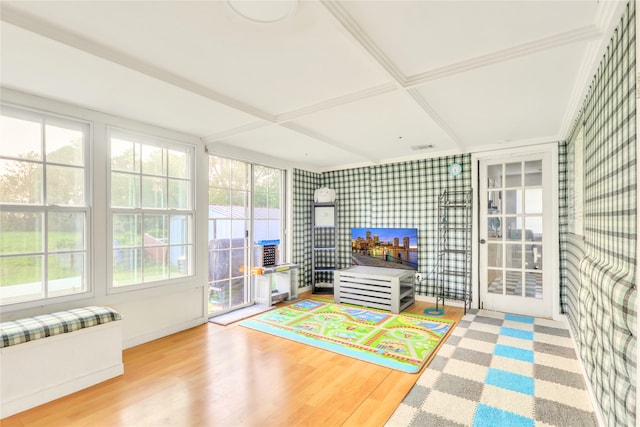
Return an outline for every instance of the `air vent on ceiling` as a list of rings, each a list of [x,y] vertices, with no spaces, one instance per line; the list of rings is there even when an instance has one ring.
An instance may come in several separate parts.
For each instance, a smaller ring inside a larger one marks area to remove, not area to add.
[[[425,145],[419,145],[411,146],[411,149],[416,151],[420,150],[424,150],[434,148],[434,145],[430,144],[429,145],[423,144]]]

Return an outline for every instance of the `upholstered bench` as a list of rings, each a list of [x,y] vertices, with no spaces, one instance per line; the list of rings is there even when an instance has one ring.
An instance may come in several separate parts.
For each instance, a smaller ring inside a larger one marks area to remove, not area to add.
[[[0,419],[93,385],[123,373],[122,354],[122,316],[117,312],[107,307],[90,306],[10,321],[0,323]]]

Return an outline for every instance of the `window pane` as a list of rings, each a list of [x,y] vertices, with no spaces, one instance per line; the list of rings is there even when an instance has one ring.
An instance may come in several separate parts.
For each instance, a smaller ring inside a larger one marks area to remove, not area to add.
[[[141,216],[134,214],[115,214],[113,217],[113,245],[114,249],[121,247],[133,247],[142,245],[142,237]]]
[[[267,217],[266,216],[266,209],[269,204],[268,202],[269,194],[265,192],[254,192],[254,205],[255,213],[263,218]]]
[[[163,178],[143,176],[142,179],[142,208],[166,208],[167,204],[166,199],[166,190],[167,180]]]
[[[140,172],[140,151],[139,144],[135,144],[134,142],[115,138],[111,138],[111,169],[114,170],[134,172]]]
[[[497,244],[489,243],[488,246],[488,267],[502,267],[502,244]]]
[[[192,270],[191,257],[190,253],[191,251],[191,246],[185,246],[178,246],[170,247],[170,255],[171,277],[179,277],[186,276],[192,274]]]
[[[249,190],[249,185],[250,181],[249,176],[249,164],[239,161],[231,161],[231,181],[230,186],[232,189],[243,190]]]
[[[542,273],[525,272],[525,281],[526,285],[525,290],[525,297],[540,299],[544,298],[543,297],[543,292]]]
[[[48,255],[48,292],[49,296],[58,296],[76,293],[84,291],[83,281],[84,271],[84,253],[66,253],[62,254]]]
[[[141,256],[141,249],[114,249],[114,257],[113,286],[117,287],[120,286],[140,283],[142,279]]]
[[[4,257],[0,258],[0,298],[3,303],[8,303],[38,299],[44,296],[44,289],[42,280],[43,276],[43,256],[20,256],[16,257]]]
[[[529,161],[525,162],[525,186],[542,186],[542,163],[541,159],[536,161]]]
[[[55,213],[51,212],[48,216],[48,247],[49,251],[57,251],[80,250],[85,249],[84,244],[84,225],[85,221],[84,217],[84,213]]]
[[[48,125],[45,128],[45,144],[47,156],[47,162],[61,163],[80,166],[84,165],[84,133],[80,125],[73,128]]]
[[[185,209],[189,208],[189,182],[184,180],[169,179],[169,208],[178,209]]]
[[[213,156],[209,156],[209,169],[208,167],[209,184],[210,186],[223,187],[228,187],[230,183],[231,169],[231,160],[219,157]]]
[[[488,236],[489,240],[502,240],[502,221],[500,217],[488,217]]]
[[[170,218],[169,232],[170,234],[170,241],[169,243],[173,245],[178,244],[186,244],[190,243],[191,237],[191,215],[175,215]]]
[[[42,204],[42,164],[30,162],[4,160],[0,159],[0,203],[29,204],[33,204],[37,205]]]
[[[542,261],[543,260],[542,253],[542,245],[538,244],[533,245],[525,245],[526,253],[526,269],[532,269],[541,270],[543,266]]]
[[[518,271],[519,272],[513,271],[505,271],[506,280],[505,289],[507,295],[513,295],[522,296],[523,292],[522,281],[522,273]]]
[[[279,218],[280,216],[280,197],[279,193],[276,193],[272,192],[269,196],[268,202],[269,212],[269,216],[272,218]]]
[[[229,279],[230,259],[230,250],[214,250],[209,252],[209,260],[208,264],[209,268],[209,281],[219,281]],[[223,242],[215,241],[213,246],[210,243],[210,247],[218,247]]]
[[[10,157],[42,160],[41,135],[41,126],[39,121],[33,121],[4,116],[0,117],[0,134],[3,142],[0,146],[0,155]]]
[[[274,220],[270,220],[268,221],[269,225],[269,228],[268,239],[280,239],[280,220],[276,219]]]
[[[503,294],[504,289],[503,288],[503,270],[489,269],[488,268],[487,273],[488,292],[496,294]]]
[[[168,215],[144,215],[144,246],[154,246],[167,244],[168,240],[168,230],[167,225]]]
[[[249,217],[249,193],[245,191],[231,191],[231,203],[233,206],[233,215],[238,217],[245,218]]]
[[[218,239],[231,239],[231,224],[230,220],[222,219],[213,219],[209,221],[209,240]]]
[[[264,220],[254,220],[253,224],[254,226],[254,242],[258,242],[261,240],[269,240],[269,225],[268,221]]]
[[[235,247],[244,245],[244,240],[246,235],[247,229],[248,231],[247,221],[243,220],[231,220],[231,228],[232,236],[231,236],[234,241],[233,246]]]
[[[140,207],[140,179],[139,175],[120,173],[113,172],[111,176],[111,201],[112,207],[124,207],[133,208]]]
[[[141,148],[142,168],[142,173],[153,175],[166,176],[166,171],[165,167],[166,163],[165,156],[165,150],[159,147],[142,144]]]
[[[169,278],[169,271],[167,263],[168,259],[168,246],[157,247],[145,248],[144,253],[144,262],[143,281],[146,282],[164,280]]]
[[[239,249],[233,249],[231,252],[232,259],[231,268],[232,268],[231,273],[231,277],[243,276],[245,272],[248,272],[247,263],[245,256],[246,251],[243,247]]]
[[[528,214],[542,213],[543,204],[542,199],[543,194],[541,187],[536,189],[525,189],[525,212]]]
[[[0,255],[43,252],[42,223],[43,214],[39,213],[15,212],[0,212]]]
[[[169,164],[168,175],[171,177],[184,178],[188,178],[187,172],[188,170],[188,163],[189,157],[185,151],[168,150],[168,160]]]
[[[542,241],[543,235],[543,221],[542,217],[537,217],[534,216],[525,218],[526,224],[526,240],[531,241]]]
[[[84,183],[84,169],[81,168],[47,165],[47,203],[55,205],[85,206]]]
[[[517,187],[522,185],[521,175],[522,173],[522,165],[521,161],[516,163],[509,163],[505,165],[506,172],[505,173],[506,177],[505,187]]]
[[[505,204],[504,209],[507,214],[518,214],[522,213],[522,190],[509,190],[504,192],[506,196],[504,204]]]
[[[16,295],[25,294],[29,295],[33,293],[39,293],[42,288],[43,266],[43,255],[26,256],[6,257],[0,258],[0,270],[2,274],[0,275],[2,287],[14,285],[23,285],[20,290],[17,287],[12,290]]]
[[[494,165],[488,166],[487,171],[488,179],[487,188],[502,188],[502,164],[498,165]]]
[[[522,251],[522,244],[506,244],[506,268],[516,268],[520,269],[523,268]]]
[[[506,239],[509,240],[522,241],[522,217],[506,217],[505,220],[507,231],[506,235]]]
[[[209,205],[229,205],[231,201],[231,195],[230,190],[222,188],[210,187],[209,190]]]

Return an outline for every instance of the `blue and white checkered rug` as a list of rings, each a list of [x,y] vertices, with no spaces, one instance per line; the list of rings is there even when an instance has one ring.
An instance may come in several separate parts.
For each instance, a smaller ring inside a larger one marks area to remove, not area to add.
[[[413,426],[514,426],[577,426],[584,427],[597,425],[569,331],[562,322],[472,309],[460,322],[387,423],[388,427]]]

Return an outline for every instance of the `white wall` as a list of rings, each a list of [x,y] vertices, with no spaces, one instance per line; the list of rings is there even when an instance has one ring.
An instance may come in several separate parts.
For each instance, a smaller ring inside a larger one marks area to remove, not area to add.
[[[114,126],[159,137],[196,145],[196,196],[195,247],[205,248],[207,232],[198,232],[207,228],[207,195],[208,159],[204,152],[204,146],[198,138],[126,119],[2,88],[0,95],[3,103],[24,107],[88,121],[92,124],[91,161],[91,179],[92,219],[90,236],[91,262],[92,272],[91,279],[92,295],[80,299],[69,298],[52,305],[42,306],[31,304],[4,307],[0,313],[3,321],[89,305],[103,305],[112,307],[123,315],[123,346],[126,348],[195,326],[205,323],[207,319],[207,252],[196,250],[195,276],[167,286],[114,293],[109,293],[107,280],[108,266],[106,262],[111,240],[108,235],[107,188],[109,165],[106,138],[106,126]]]

